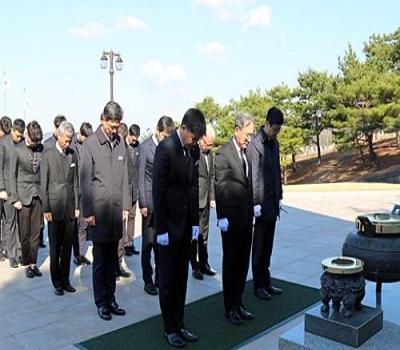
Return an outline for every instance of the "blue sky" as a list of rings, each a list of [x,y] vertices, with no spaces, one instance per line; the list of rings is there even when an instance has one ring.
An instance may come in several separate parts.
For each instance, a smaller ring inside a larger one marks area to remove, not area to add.
[[[2,0],[0,14],[0,68],[1,80],[7,79],[10,83],[7,95],[7,113],[11,118],[24,117],[24,100],[29,101],[29,109],[25,110],[26,120],[38,119],[46,132],[51,129],[53,116],[62,112],[78,127],[83,120],[97,125],[102,108],[109,99],[109,87],[108,72],[100,69],[99,60],[103,49],[112,49],[121,53],[125,69],[115,73],[115,100],[121,104],[125,111],[124,121],[128,124],[137,123],[145,130],[153,127],[160,116],[166,114],[179,121],[187,109],[209,94],[222,104],[245,93],[250,89],[269,88],[282,82],[294,86],[298,72],[310,67],[331,72],[337,72],[337,56],[343,55],[349,41],[361,56],[362,43],[373,33],[390,33],[399,26],[400,1],[358,1],[354,0],[322,1],[201,0],[139,1],[120,0],[114,1],[52,1],[48,0],[36,1]],[[2,94],[0,114],[4,112]]]

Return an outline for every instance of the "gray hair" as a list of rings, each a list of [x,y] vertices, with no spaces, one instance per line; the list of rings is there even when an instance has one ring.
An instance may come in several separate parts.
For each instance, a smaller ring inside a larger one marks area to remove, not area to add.
[[[206,137],[210,137],[215,139],[215,131],[212,125],[211,124],[207,124],[206,127],[206,133],[205,135]]]
[[[247,126],[252,123],[254,124],[255,123],[255,119],[254,118],[251,114],[244,112],[237,112],[235,118],[235,127],[241,129],[246,126]]]
[[[72,137],[74,134],[74,128],[72,124],[69,122],[65,121],[61,123],[58,129],[58,134],[61,135],[65,135],[69,137]]]

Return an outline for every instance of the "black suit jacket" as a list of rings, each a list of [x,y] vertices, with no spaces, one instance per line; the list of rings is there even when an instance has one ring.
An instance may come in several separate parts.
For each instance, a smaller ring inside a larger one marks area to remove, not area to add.
[[[54,221],[60,221],[70,217],[72,221],[75,217],[75,210],[79,210],[78,177],[77,158],[76,154],[72,149],[68,149],[65,156],[60,154],[56,146],[43,154],[41,166],[41,185],[43,212],[51,212]]]
[[[153,210],[153,197],[152,193],[153,173],[153,168],[155,152],[157,147],[152,138],[152,137],[139,144],[138,174],[138,184],[139,204],[139,208],[147,208],[152,214]]]
[[[38,145],[36,151],[39,161],[39,165],[34,171],[30,157],[30,152],[25,141],[23,141],[15,146],[10,165],[10,176],[11,198],[11,203],[13,204],[19,201],[25,206],[30,205],[34,196],[37,195],[41,200],[40,177],[40,161],[43,151],[43,145]]]
[[[57,139],[54,134],[52,136],[47,139],[43,142],[43,151],[45,151],[45,152],[55,147],[56,145]]]
[[[252,184],[254,205],[260,204],[262,208],[262,215],[258,220],[276,220],[277,216],[279,216],[279,200],[282,199],[282,187],[280,165],[279,144],[277,140],[268,141],[267,136],[262,127],[255,136],[249,146],[248,153],[250,159],[251,157],[252,175]],[[272,147],[267,146],[269,141]]]
[[[191,236],[191,226],[198,226],[198,201],[192,200],[199,197],[192,192],[199,187],[195,185],[197,178],[195,175],[195,163],[190,151],[186,157],[176,129],[170,137],[162,141],[156,149],[154,161],[153,176],[153,203],[154,207],[153,216],[153,224],[155,224],[156,234],[163,234],[168,232],[170,243],[178,242],[187,239]]]
[[[242,166],[242,162],[239,156],[232,140],[220,148],[216,154],[215,163],[215,187],[217,215],[218,219],[227,218],[229,222],[229,230],[234,231],[242,231],[247,229],[252,217],[252,200],[251,177],[251,167],[249,163],[249,177],[246,176]]]

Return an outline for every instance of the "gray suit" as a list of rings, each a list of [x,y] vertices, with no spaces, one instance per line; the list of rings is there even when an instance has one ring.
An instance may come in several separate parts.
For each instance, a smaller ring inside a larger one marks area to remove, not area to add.
[[[32,154],[25,142],[22,142],[15,146],[13,155],[11,159],[10,172],[11,203],[21,202],[23,206],[27,206],[31,204],[33,197],[39,197],[41,200],[40,179],[40,165],[35,169],[33,168],[31,160]],[[43,145],[40,144],[34,153],[40,163],[43,150]]]
[[[124,142],[118,135],[113,142],[109,141],[100,125],[95,133],[84,142],[82,160],[79,170],[80,174],[81,198],[83,217],[95,216],[95,226],[89,226],[89,235],[93,243],[93,286],[95,303],[97,307],[107,306],[115,300],[116,281],[115,276],[118,266],[118,242],[122,236],[123,225],[122,214],[123,210],[129,211],[131,203],[128,185],[127,150]]]
[[[208,265],[208,258],[207,245],[209,229],[210,201],[215,199],[215,174],[213,153],[210,150],[208,154],[200,153],[199,164],[198,168],[199,184],[199,223],[200,235],[198,239],[192,242],[191,263],[193,270],[197,270],[204,271]]]
[[[11,161],[10,172],[11,203],[21,202],[23,206],[17,213],[20,232],[22,255],[22,265],[36,264],[38,250],[40,238],[40,229],[42,221],[41,191],[40,188],[40,166],[43,147],[40,143],[33,151],[24,141],[15,146]]]
[[[82,215],[82,211],[80,211],[79,219],[78,217],[74,225],[73,250],[74,256],[78,258],[85,255],[85,244],[87,237],[87,223]],[[73,138],[71,143],[70,148],[74,150],[77,157],[77,165],[79,169],[81,163],[81,159],[83,151],[83,144],[78,142],[76,133]],[[78,194],[79,202],[81,201],[80,187],[79,180],[78,182],[79,186],[78,190]]]
[[[7,254],[10,259],[15,258],[20,255],[21,248],[17,222],[16,210],[12,204],[10,198],[11,194],[10,177],[10,166],[12,154],[14,153],[15,144],[10,134],[6,136],[0,140],[0,191],[6,191],[9,198],[4,203],[5,225],[4,225],[6,241],[6,250]]]
[[[147,208],[152,214],[153,208],[152,186],[153,176],[153,166],[155,151],[157,146],[151,137],[146,140],[140,144],[139,149],[139,164],[138,181],[139,203],[139,208]]]
[[[154,155],[157,146],[151,137],[140,144],[139,149],[138,174],[138,182],[139,208],[148,208],[148,214],[146,218],[142,217],[142,251],[141,260],[144,284],[152,284],[153,282],[152,278],[153,272],[151,264],[151,252],[153,249],[156,267],[155,270],[155,281],[158,285],[158,273],[159,267],[158,254],[158,250],[155,244],[155,228],[149,226],[153,209],[152,187]]]

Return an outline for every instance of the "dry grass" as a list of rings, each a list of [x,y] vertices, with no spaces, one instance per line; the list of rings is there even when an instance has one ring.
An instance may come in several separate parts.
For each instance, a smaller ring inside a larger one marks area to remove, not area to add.
[[[379,164],[377,166],[368,161],[368,154],[366,148],[364,151],[367,161],[363,163],[358,151],[354,150],[346,152],[334,152],[327,154],[322,157],[322,164],[318,166],[316,158],[302,160],[297,163],[297,172],[289,172],[288,181],[288,185],[307,184],[330,183],[353,182],[359,182],[367,180],[370,177],[381,176],[387,174],[400,173],[400,149],[396,147],[395,139],[386,139],[376,143],[375,148]]]
[[[400,184],[376,183],[363,183],[345,182],[343,183],[338,183],[316,184],[310,184],[290,185],[284,186],[284,192],[325,192],[348,191],[367,191],[390,190],[400,190]]]

